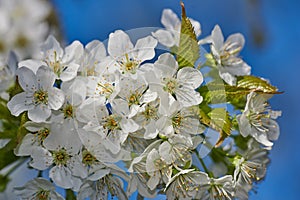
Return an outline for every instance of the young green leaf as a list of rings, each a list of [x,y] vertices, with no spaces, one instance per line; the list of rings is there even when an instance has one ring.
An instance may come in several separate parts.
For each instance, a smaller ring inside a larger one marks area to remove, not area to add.
[[[194,28],[190,21],[186,15],[184,4],[181,1],[182,13],[182,17],[181,28],[179,46],[176,52],[177,56],[177,60],[180,68],[189,66],[193,68],[194,64],[199,57],[199,52],[200,50],[197,42],[197,38],[195,33]]]

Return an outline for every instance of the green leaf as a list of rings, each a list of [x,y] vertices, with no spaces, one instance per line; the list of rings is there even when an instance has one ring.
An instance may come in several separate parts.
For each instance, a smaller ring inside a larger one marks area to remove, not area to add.
[[[210,124],[211,122],[212,127],[220,133],[220,135],[219,139],[216,144],[216,146],[220,146],[226,137],[227,138],[231,133],[231,128],[232,126],[229,113],[227,112],[225,108],[215,108],[207,115],[210,117],[211,121]]]
[[[9,183],[10,180],[8,176],[3,176],[5,175],[0,174],[0,192],[4,192],[6,188],[8,183]]]
[[[216,80],[209,83],[205,85],[200,87],[198,90],[206,103],[211,104],[226,103],[230,103],[239,109],[243,109],[245,105],[246,101],[246,97],[250,92],[254,91],[258,93],[273,94],[278,94],[277,88],[273,86],[266,81],[258,77],[252,76],[241,76],[237,78],[237,86],[232,86],[227,84],[221,80]]]
[[[184,4],[181,1],[182,13],[182,17],[181,28],[179,46],[177,50],[176,48],[177,61],[179,65],[180,68],[189,66],[193,67],[196,61],[199,57],[199,52],[200,50],[198,44],[197,38],[193,27],[191,23],[191,22],[186,15]]]
[[[200,119],[201,123],[219,132],[220,134],[219,140],[217,141],[216,146],[220,146],[226,137],[228,137],[231,133],[231,129],[232,125],[229,113],[227,112],[225,108],[216,108],[212,109],[208,106],[204,104],[200,104]]]
[[[6,167],[7,166],[20,158],[14,155],[14,150],[17,146],[19,144],[23,141],[22,140],[27,133],[27,131],[23,125],[24,125],[27,120],[28,122],[27,112],[24,112],[18,119],[20,123],[17,126],[16,124],[17,129],[14,130],[13,135],[9,135],[11,139],[4,147],[0,149],[0,170]]]
[[[281,92],[278,92],[276,87],[271,85],[271,84],[261,78],[253,76],[247,75],[249,76],[239,76],[237,79],[237,87],[240,88],[245,88],[249,90],[255,91],[260,93],[277,94]]]

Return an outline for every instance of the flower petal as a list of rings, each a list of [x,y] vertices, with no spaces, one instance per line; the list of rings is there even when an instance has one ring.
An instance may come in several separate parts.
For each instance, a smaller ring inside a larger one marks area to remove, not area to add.
[[[108,51],[111,56],[116,57],[122,56],[126,54],[124,53],[129,53],[132,51],[133,47],[133,45],[129,37],[125,32],[121,30],[118,30],[113,33],[110,33],[109,37],[108,46]]]
[[[15,116],[19,116],[22,112],[33,109],[34,107],[34,105],[32,103],[32,97],[28,97],[28,93],[24,92],[23,92],[13,96],[13,97],[7,104],[8,109],[10,110],[11,114]]]
[[[174,38],[170,32],[162,29],[161,29],[157,30],[158,31],[152,33],[152,34],[159,42],[160,43],[165,46],[170,48],[171,47],[175,45],[175,41]]]

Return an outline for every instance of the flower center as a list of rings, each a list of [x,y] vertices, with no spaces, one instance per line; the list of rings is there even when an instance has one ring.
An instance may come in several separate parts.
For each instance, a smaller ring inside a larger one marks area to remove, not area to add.
[[[50,130],[47,128],[42,128],[44,129],[40,129],[37,133],[37,136],[40,143],[42,143],[50,133]]]
[[[66,165],[69,160],[71,157],[63,147],[62,149],[61,149],[58,151],[53,152],[53,155],[51,156],[53,156],[55,165]]]
[[[251,109],[247,116],[249,121],[252,126],[253,126],[258,130],[262,132],[268,132],[269,130],[269,128],[265,126],[264,121],[263,123],[263,119],[270,118],[269,114],[263,113],[252,112]]]
[[[171,94],[174,94],[176,89],[178,85],[177,81],[175,80],[177,79],[171,78],[167,78],[163,81],[165,81],[165,86],[163,88],[164,90]]]
[[[36,91],[33,96],[34,98],[34,103],[37,104],[46,104],[47,106],[48,102],[48,92],[41,89],[37,91]]]
[[[71,104],[67,104],[63,110],[65,120],[67,118],[73,118],[75,113],[74,112],[73,106]]]
[[[84,150],[82,154],[82,162],[83,164],[91,166],[91,165],[95,163],[97,159],[96,160],[95,156],[92,155],[89,151],[85,150]]]
[[[184,117],[179,113],[178,113],[173,117],[172,118],[172,123],[173,127],[177,128],[180,127],[181,124]]]
[[[129,106],[134,105],[132,104],[139,105],[140,104],[139,100],[141,96],[137,91],[136,93],[132,93],[128,99],[128,104]]]
[[[139,65],[139,62],[133,58],[129,57],[129,56],[126,52],[125,56],[125,60],[123,59],[118,61],[118,62],[120,66],[123,70],[123,73],[128,72],[134,74],[136,73],[136,69]]]
[[[41,189],[41,190],[36,193],[35,200],[49,200],[50,198],[49,194],[50,196],[50,191]]]
[[[97,82],[97,86],[101,88],[100,89],[99,94],[102,95],[106,95],[106,99],[107,98],[113,93],[113,89],[114,89],[113,85],[109,83],[105,83],[103,84],[99,82],[98,84]],[[98,88],[95,89],[98,90]]]
[[[157,113],[157,108],[154,107],[148,104],[149,105],[146,105],[145,111],[142,113],[147,120],[152,119],[156,119],[158,118]]]
[[[117,116],[113,115],[108,115],[110,116],[106,117],[104,121],[105,121],[104,125],[103,126],[105,129],[112,130],[118,129],[119,127]]]

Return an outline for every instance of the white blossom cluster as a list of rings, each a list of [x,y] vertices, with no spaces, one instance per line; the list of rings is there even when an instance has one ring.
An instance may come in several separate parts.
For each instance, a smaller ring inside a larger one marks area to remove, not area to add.
[[[54,185],[76,192],[78,199],[106,199],[110,196],[116,196],[120,199],[127,199],[136,191],[143,197],[153,198],[162,193],[170,200],[177,199],[248,199],[248,194],[256,182],[264,178],[268,160],[268,152],[279,135],[279,128],[275,120],[281,113],[270,110],[267,102],[272,94],[260,94],[253,91],[247,95],[245,107],[236,117],[236,126],[232,126],[232,133],[221,147],[215,147],[211,152],[229,158],[222,163],[212,160],[212,166],[197,153],[199,148],[208,143],[205,136],[208,127],[201,119],[201,105],[204,101],[203,97],[197,89],[205,83],[203,73],[196,67],[180,67],[174,55],[170,53],[164,53],[157,55],[155,49],[159,43],[167,47],[179,46],[180,20],[170,9],[163,10],[162,22],[166,29],[160,29],[148,36],[139,39],[133,44],[127,33],[119,29],[109,35],[107,48],[102,42],[95,40],[84,46],[77,40],[63,48],[53,36],[49,36],[40,48],[41,58],[37,60],[31,59],[20,61],[15,74],[19,84],[23,91],[12,97],[7,105],[12,115],[18,116],[24,113],[29,119],[24,125],[28,132],[15,150],[16,156],[30,156],[30,167],[41,171],[50,172],[44,177],[49,177],[51,182],[45,178],[39,177],[16,189],[16,193],[23,199],[64,199],[55,190]],[[211,51],[206,57],[219,72],[219,76],[225,83],[234,87],[237,83],[237,76],[250,75],[250,67],[238,56],[245,42],[242,34],[233,34],[225,40],[220,29],[217,25],[209,36],[199,41],[199,45],[209,45]],[[191,19],[197,37],[201,35],[200,23]],[[242,147],[234,144],[239,139],[246,142]],[[222,168],[220,173],[212,168]],[[125,191],[124,181],[128,183]],[[1,81],[7,80],[1,77]]]
[[[46,20],[50,13],[52,9],[50,3],[44,0],[2,0],[0,3],[0,57],[5,58],[10,50],[14,50],[20,59],[27,58],[32,56],[37,53],[38,48],[41,42],[45,40],[50,30],[50,26]]]

